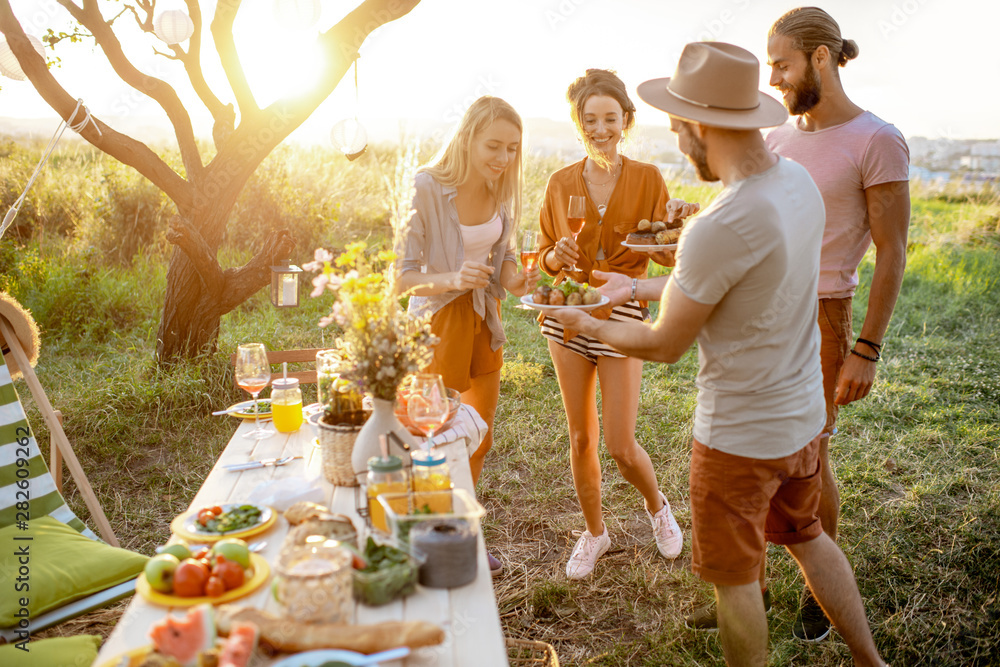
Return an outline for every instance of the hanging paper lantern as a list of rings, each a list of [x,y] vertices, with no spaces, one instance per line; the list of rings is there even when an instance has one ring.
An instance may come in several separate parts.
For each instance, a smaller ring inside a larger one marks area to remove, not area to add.
[[[178,44],[186,40],[193,34],[194,28],[193,22],[183,10],[167,10],[158,15],[154,22],[154,32],[156,36],[168,45]]]
[[[345,119],[336,123],[331,130],[331,141],[335,148],[343,152],[348,159],[353,161],[359,157],[365,152],[368,140],[366,130],[356,119]]]
[[[319,0],[274,0],[273,7],[274,15],[279,24],[288,29],[309,29],[319,21],[321,14],[321,5]]]
[[[9,78],[19,81],[23,81],[27,78],[20,65],[16,57],[3,36],[0,36],[0,74]],[[33,35],[27,35],[27,37],[37,53],[44,58],[45,56],[44,46],[41,40]]]

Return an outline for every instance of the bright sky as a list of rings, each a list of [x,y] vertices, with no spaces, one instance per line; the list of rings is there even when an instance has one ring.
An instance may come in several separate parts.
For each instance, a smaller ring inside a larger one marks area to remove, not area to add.
[[[373,123],[402,118],[455,123],[471,100],[486,93],[506,98],[524,116],[568,120],[565,87],[588,67],[614,68],[632,91],[645,79],[672,75],[684,42],[711,39],[741,44],[766,62],[766,33],[773,20],[799,3],[780,0],[705,0],[683,3],[656,0],[424,0],[410,14],[376,31],[361,48],[358,117]],[[1000,70],[1000,51],[995,48],[1000,3],[988,0],[841,0],[824,6],[839,21],[843,35],[858,42],[861,55],[840,72],[848,95],[857,103],[898,126],[906,136],[956,138],[1000,138],[1000,90],[994,74]],[[280,0],[245,0],[237,24],[237,41],[259,103],[266,104],[285,87],[308,84],[310,32],[279,29],[271,7]],[[63,65],[53,72],[72,95],[83,98],[94,113],[104,116],[128,115],[167,125],[155,105],[122,83],[91,45],[63,44],[55,50]],[[172,81],[197,119],[202,112],[178,64],[152,55],[153,40],[127,37],[125,49],[138,67]],[[351,73],[296,137],[325,139],[335,121],[355,114],[353,79]],[[55,117],[28,83],[2,79],[0,118]],[[68,15],[54,0],[13,0],[15,12],[28,32],[41,36],[47,27],[66,28]],[[206,26],[204,64],[215,91],[227,101],[233,100],[220,75]],[[356,3],[347,0],[327,1],[318,28],[330,25]],[[668,118],[636,98],[639,123],[665,125]],[[157,10],[183,7],[181,0],[158,0]],[[202,12],[210,18],[214,1],[205,0]],[[761,89],[768,90],[766,68],[762,67]],[[202,119],[197,131],[208,134],[209,124]]]

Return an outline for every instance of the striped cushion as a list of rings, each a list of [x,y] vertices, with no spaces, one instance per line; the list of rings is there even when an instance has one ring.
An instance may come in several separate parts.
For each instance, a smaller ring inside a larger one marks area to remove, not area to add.
[[[96,540],[97,536],[72,512],[57,489],[34,436],[31,432],[21,402],[12,382],[8,368],[0,354],[0,529],[16,522],[48,515],[72,527],[86,536]]]

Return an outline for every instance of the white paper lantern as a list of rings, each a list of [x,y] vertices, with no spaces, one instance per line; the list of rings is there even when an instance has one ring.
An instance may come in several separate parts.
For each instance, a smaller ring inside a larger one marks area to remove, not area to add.
[[[336,123],[331,130],[331,141],[335,148],[343,152],[350,161],[359,157],[365,152],[367,145],[367,133],[363,126],[355,119],[345,119]]]
[[[0,35],[0,74],[9,78],[19,81],[23,81],[27,78],[13,52],[4,37]],[[27,37],[37,53],[44,58],[45,56],[44,46],[41,40],[33,35],[27,35]]]
[[[183,10],[167,10],[158,15],[154,22],[154,34],[168,45],[178,44],[188,39],[193,33],[194,29],[193,22]]]
[[[274,16],[279,24],[288,29],[307,29],[313,27],[320,19],[322,9],[319,0],[274,0],[273,7]]]

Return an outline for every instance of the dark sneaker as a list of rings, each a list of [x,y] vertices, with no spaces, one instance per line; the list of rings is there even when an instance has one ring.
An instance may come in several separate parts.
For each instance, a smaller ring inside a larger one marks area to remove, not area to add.
[[[716,602],[712,603],[701,608],[685,618],[685,626],[690,629],[694,630],[712,632],[718,631],[718,624]],[[765,610],[765,612],[771,612],[771,603],[769,590],[765,589],[762,593]]]
[[[803,593],[798,613],[792,629],[793,636],[800,640],[810,642],[818,642],[823,640],[830,634],[831,624],[809,589],[807,587]]]

